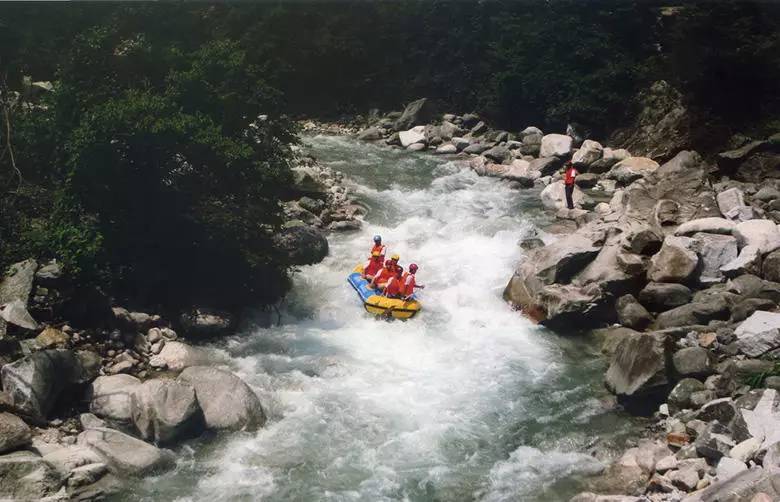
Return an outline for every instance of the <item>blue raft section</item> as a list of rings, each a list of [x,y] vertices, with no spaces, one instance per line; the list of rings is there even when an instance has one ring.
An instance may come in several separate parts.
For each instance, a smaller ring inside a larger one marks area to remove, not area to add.
[[[360,271],[355,271],[349,275],[347,279],[351,286],[355,289],[364,305],[365,309],[370,313],[382,316],[389,316],[398,319],[407,319],[412,317],[421,309],[421,305],[414,297],[407,301],[401,299],[389,298],[382,296],[375,290],[369,287],[367,280],[362,277]]]

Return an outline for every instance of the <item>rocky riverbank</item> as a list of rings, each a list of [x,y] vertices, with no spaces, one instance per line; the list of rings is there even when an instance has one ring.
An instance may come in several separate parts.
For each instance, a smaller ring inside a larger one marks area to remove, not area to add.
[[[658,83],[650,91],[667,97],[648,101],[664,109],[644,109],[634,128],[615,135],[612,148],[585,138],[572,126],[563,134],[547,134],[532,126],[518,132],[493,130],[476,115],[437,114],[427,99],[416,100],[403,111],[389,114],[357,134],[357,138],[453,157],[478,174],[507,180],[519,189],[539,189],[542,205],[557,217],[553,233],[521,243],[523,260],[506,287],[505,298],[528,316],[560,332],[589,329],[603,341],[603,351],[610,362],[604,383],[626,409],[657,418],[646,437],[591,482],[593,491],[574,497],[576,501],[639,500],[777,500],[780,496],[780,410],[780,367],[776,360],[780,345],[780,136],[755,140],[735,136],[733,147],[709,161],[691,149],[683,132],[690,129],[685,110],[666,83]],[[575,210],[565,210],[560,166],[570,158],[578,168]]]

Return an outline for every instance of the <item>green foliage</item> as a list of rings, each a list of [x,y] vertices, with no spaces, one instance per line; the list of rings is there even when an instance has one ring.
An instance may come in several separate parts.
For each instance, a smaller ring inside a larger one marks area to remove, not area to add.
[[[771,370],[759,373],[749,375],[745,378],[744,383],[752,388],[761,388],[765,386],[765,381],[767,377],[774,376],[780,376],[780,363],[775,363],[775,366]]]

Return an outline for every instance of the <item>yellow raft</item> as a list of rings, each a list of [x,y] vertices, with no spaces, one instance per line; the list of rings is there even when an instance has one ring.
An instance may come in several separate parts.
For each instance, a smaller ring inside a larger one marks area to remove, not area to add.
[[[375,290],[368,286],[368,281],[361,276],[363,269],[363,265],[358,265],[348,277],[348,281],[357,292],[364,304],[366,311],[379,316],[390,317],[397,319],[408,319],[414,316],[417,312],[421,310],[422,306],[414,297],[410,300],[406,301],[401,299],[389,298],[382,296]]]

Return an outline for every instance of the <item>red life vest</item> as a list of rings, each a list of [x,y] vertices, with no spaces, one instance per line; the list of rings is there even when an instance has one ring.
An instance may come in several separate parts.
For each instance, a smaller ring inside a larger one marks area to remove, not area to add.
[[[364,275],[374,276],[382,267],[383,262],[381,257],[371,257],[364,268]]]
[[[572,167],[568,168],[565,173],[565,185],[573,185],[575,182],[575,178],[577,173],[576,169],[572,166]]]
[[[395,276],[388,281],[385,290],[385,296],[397,296],[403,293],[402,288],[403,290],[403,285],[402,280]]]
[[[395,275],[396,271],[393,269],[389,269],[385,267],[375,276],[375,280],[376,284],[380,286],[384,286],[388,281],[390,279]]]
[[[384,261],[384,257],[386,253],[386,246],[385,246],[381,244],[375,244],[372,248],[369,256],[373,256],[374,252],[378,252],[380,257],[382,258],[382,261]]]
[[[402,294],[405,296],[411,296],[414,292],[414,288],[416,283],[414,274],[406,272],[403,277],[403,290]]]

